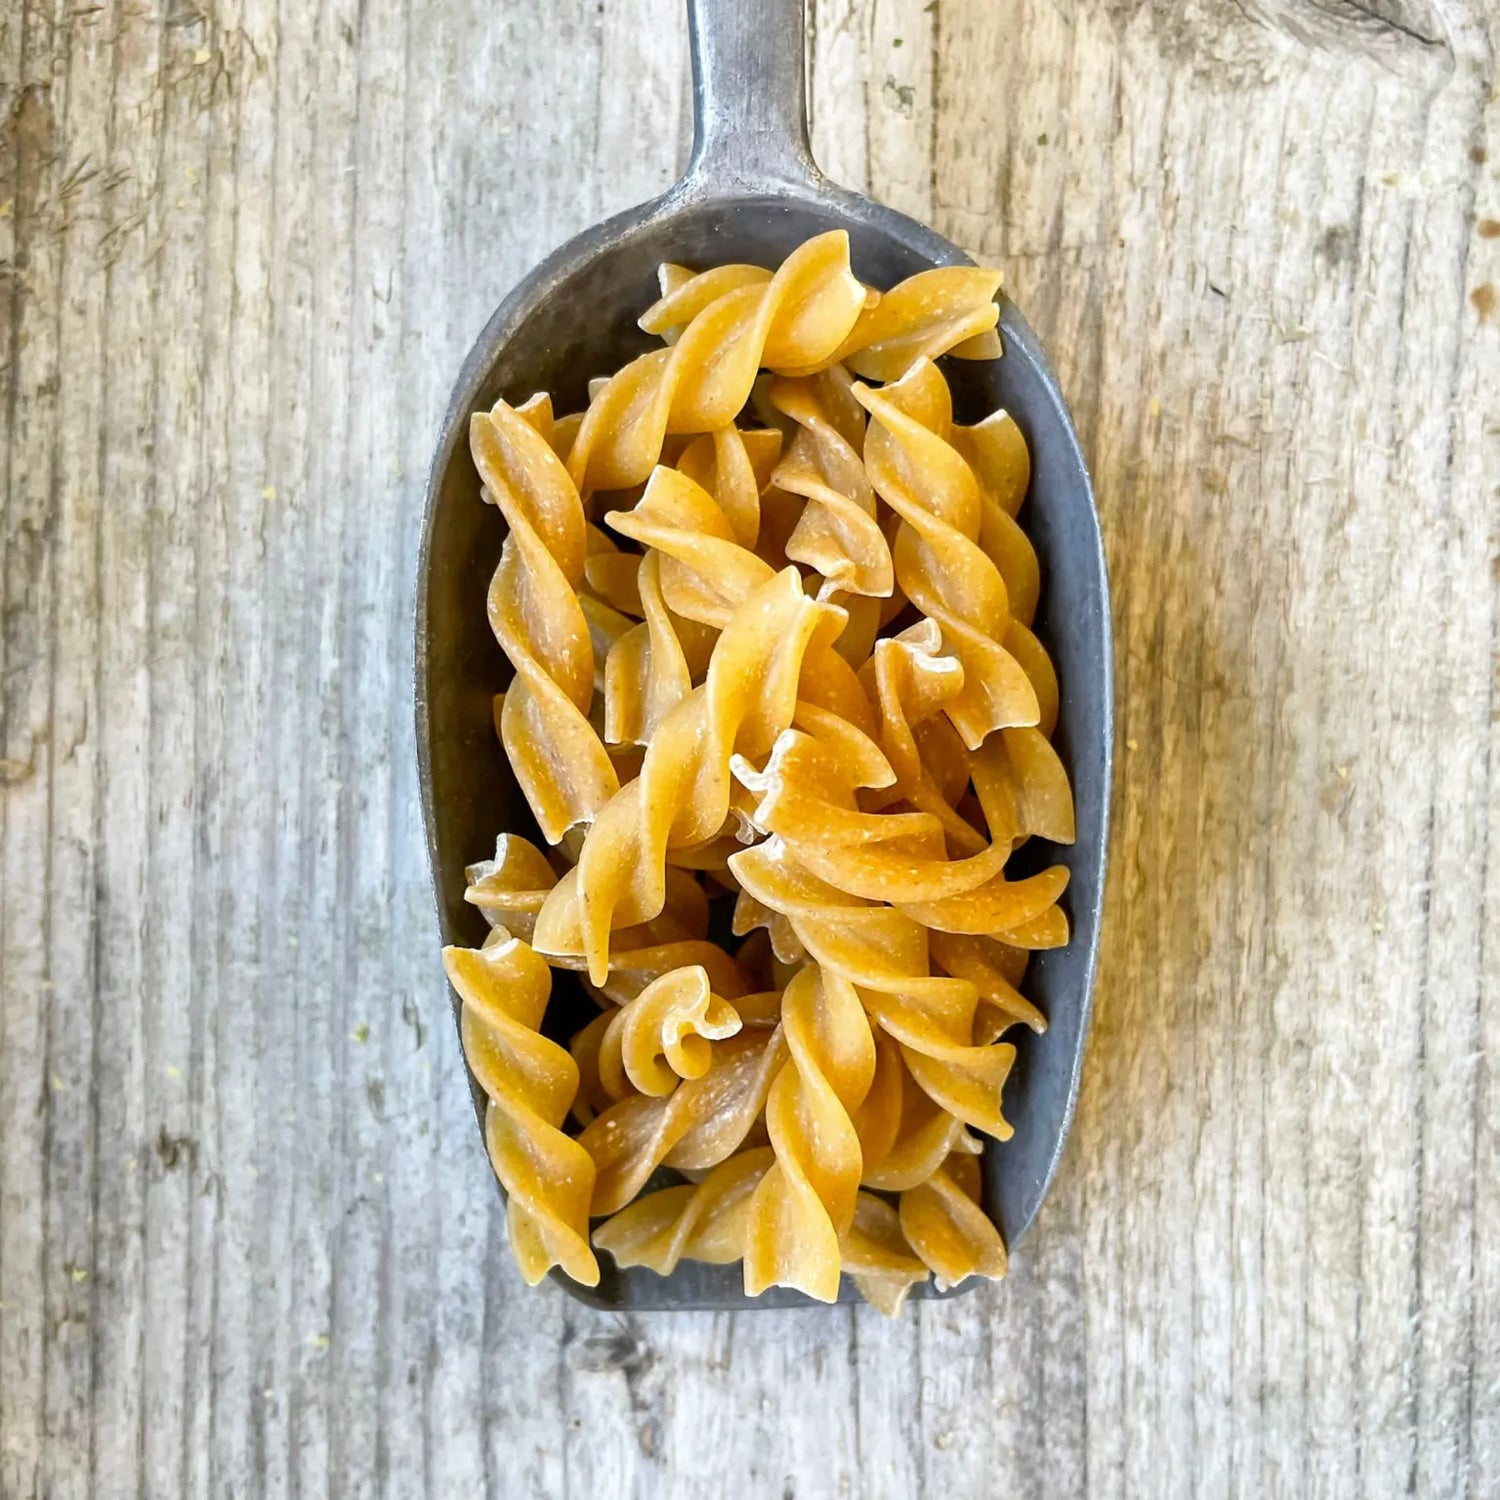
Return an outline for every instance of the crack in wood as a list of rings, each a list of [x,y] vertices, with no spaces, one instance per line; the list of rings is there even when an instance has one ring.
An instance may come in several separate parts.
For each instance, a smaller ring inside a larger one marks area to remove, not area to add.
[[[1242,13],[1306,46],[1333,51],[1353,51],[1397,72],[1410,71],[1414,66],[1447,77],[1454,68],[1453,48],[1439,14],[1429,0],[1234,0]]]

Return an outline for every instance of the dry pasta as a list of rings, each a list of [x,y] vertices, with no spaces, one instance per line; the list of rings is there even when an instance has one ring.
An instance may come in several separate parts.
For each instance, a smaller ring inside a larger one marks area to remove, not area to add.
[[[443,954],[448,976],[462,1002],[461,1027],[465,1057],[489,1100],[485,1123],[486,1145],[495,1170],[508,1195],[508,1223],[513,1251],[528,1283],[535,1284],[553,1264],[584,1285],[596,1285],[600,1274],[589,1241],[587,1220],[596,1174],[590,1153],[560,1129],[577,1088],[577,1069],[568,1053],[538,1032],[552,983],[547,965],[523,942],[497,927],[482,950],[448,947]]]
[[[980,1205],[941,1167],[923,1183],[900,1194],[899,1222],[905,1240],[934,1274],[940,1289],[958,1285],[970,1275],[998,1278],[1004,1275],[1008,1264],[1005,1247],[992,1221],[985,1215]]]
[[[1007,590],[999,570],[978,542],[981,517],[980,488],[970,468],[942,434],[951,426],[951,405],[946,384],[934,365],[924,359],[911,367],[898,381],[878,391],[857,383],[853,391],[872,416],[863,454],[872,484],[902,522],[893,550],[897,580],[907,598],[928,618],[940,625],[945,643],[964,668],[964,689],[945,711],[969,747],[977,748],[991,731],[1007,725],[1037,723],[1040,716],[1036,688],[1006,643],[1012,626]]]
[[[699,1183],[665,1188],[643,1195],[614,1215],[593,1233],[596,1247],[606,1250],[620,1267],[646,1266],[660,1275],[669,1275],[682,1258],[716,1264],[732,1263],[741,1259],[752,1195],[775,1157],[769,1146],[740,1152],[718,1165]]]
[[[747,1294],[778,1284],[833,1301],[845,1275],[870,1304],[895,1317],[914,1286],[1004,1275],[1006,1247],[980,1200],[983,1140],[1009,1138],[1002,1097],[1016,1054],[1005,1032],[1047,1023],[1022,988],[1030,952],[1067,942],[1064,866],[1011,877],[1011,854],[1031,839],[1066,846],[1076,833],[1068,769],[1051,739],[1060,700],[1055,670],[1033,628],[1044,578],[1019,515],[1031,476],[1024,434],[1004,411],[961,426],[938,358],[998,358],[997,272],[945,266],[876,292],[857,280],[843,232],[809,239],[779,266],[661,267],[660,296],[639,321],[661,346],[590,383],[586,410],[559,416],[547,394],[475,415],[469,436],[483,491],[509,527],[488,599],[490,623],[516,674],[496,703],[496,729],[548,853],[519,829],[499,829],[494,857],[469,867],[465,897],[491,925],[484,947],[445,949],[467,1060],[486,1097],[486,1144],[507,1198],[512,1249],[529,1283],[555,1268],[589,1286],[601,1275],[594,1253],[666,1276],[684,1261],[740,1265]],[[599,1010],[555,1040],[543,1033],[553,968],[567,972]]]
[[[767,1124],[776,1160],[757,1187],[750,1208],[744,1248],[745,1290],[752,1295],[770,1285],[793,1286],[823,1301],[836,1300],[840,1270],[839,1242],[852,1223],[862,1169],[862,1152],[850,1111],[862,1104],[875,1074],[875,1053],[870,1021],[853,986],[841,976],[809,963],[798,972],[783,994],[782,1024],[791,1056],[773,1082],[766,1104]]]
[[[840,365],[813,378],[774,380],[767,393],[771,404],[799,427],[771,478],[783,491],[803,497],[807,502],[785,546],[786,557],[813,569],[824,579],[824,588],[877,599],[889,597],[894,590],[894,572],[889,546],[879,524],[876,498],[861,457],[866,423],[863,410],[853,396],[851,380]]]
[[[706,969],[693,965],[670,970],[650,982],[634,998],[626,1002],[610,1020],[601,1037],[598,1065],[603,1088],[616,1100],[632,1091],[654,1096],[669,1095],[681,1079],[699,1079],[710,1069],[713,1042],[731,1037],[741,1029],[740,1017],[731,1003],[712,993]]]
[[[511,527],[489,592],[489,615],[496,636],[517,671],[499,714],[501,738],[523,792],[548,842],[557,842],[568,829],[592,818],[619,786],[614,767],[589,719],[594,683],[591,631],[578,598],[586,556],[582,504],[561,462],[534,427],[501,401],[489,414],[476,414],[471,423],[471,446],[483,483]]]

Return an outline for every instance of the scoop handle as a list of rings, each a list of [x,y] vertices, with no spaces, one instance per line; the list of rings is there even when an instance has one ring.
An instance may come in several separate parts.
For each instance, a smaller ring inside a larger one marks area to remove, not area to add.
[[[694,103],[694,140],[684,184],[724,189],[772,190],[816,183],[820,175],[811,155],[806,114],[804,0],[688,0]]]

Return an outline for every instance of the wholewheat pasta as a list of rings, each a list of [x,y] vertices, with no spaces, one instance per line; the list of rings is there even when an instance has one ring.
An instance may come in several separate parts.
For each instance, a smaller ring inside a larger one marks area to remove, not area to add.
[[[1031,472],[1024,434],[1004,410],[960,424],[939,359],[997,359],[998,272],[945,266],[877,291],[857,278],[844,233],[809,239],[776,268],[661,266],[659,298],[639,319],[660,346],[591,382],[585,411],[560,415],[546,393],[474,415],[469,436],[482,491],[509,527],[486,607],[514,677],[496,698],[495,726],[535,826],[498,829],[494,857],[468,867],[465,897],[491,927],[483,947],[444,949],[468,1062],[486,1097],[486,1143],[504,1189],[513,1252],[529,1283],[553,1269],[593,1286],[601,1249],[619,1266],[669,1275],[685,1261],[740,1266],[747,1294],[782,1285],[830,1302],[845,1276],[869,1303],[895,1317],[914,1287],[1004,1275],[1006,1246],[981,1202],[980,1153],[1011,1134],[1002,1099],[1016,1056],[1009,1028],[1046,1029],[1046,1016],[1023,991],[1030,953],[1067,942],[1066,867],[1038,862],[1017,878],[1010,858],[1033,840],[1066,847],[1076,830],[1065,758],[1052,743],[1060,685],[1035,625],[1046,578],[1021,518]],[[581,993],[584,1014],[553,1040],[547,1009],[554,969]]]

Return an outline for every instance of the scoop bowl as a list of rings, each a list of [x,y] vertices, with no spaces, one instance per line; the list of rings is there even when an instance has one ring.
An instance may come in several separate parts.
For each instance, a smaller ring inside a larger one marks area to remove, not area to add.
[[[805,127],[802,0],[690,0],[696,138],[688,170],[668,194],[583,232],[539,265],[498,307],[467,357],[450,400],[429,477],[420,561],[415,651],[416,730],[423,811],[443,942],[478,946],[488,929],[464,898],[466,866],[489,856],[502,830],[538,837],[493,728],[492,701],[511,673],[489,629],[484,602],[506,532],[495,506],[482,505],[467,438],[470,415],[502,398],[517,404],[536,391],[551,391],[559,413],[584,407],[589,377],[610,372],[653,345],[634,320],[658,296],[656,268],[667,259],[696,267],[745,261],[773,268],[805,239],[833,228],[848,231],[855,275],[882,290],[930,266],[971,263],[958,248],[912,219],[826,181],[812,160]],[[1019,1054],[1004,1100],[1015,1138],[983,1153],[984,1205],[1013,1249],[1033,1221],[1055,1174],[1074,1110],[1092,1004],[1106,854],[1113,711],[1111,637],[1105,562],[1089,476],[1058,381],[1035,335],[1012,302],[1001,300],[999,327],[1005,353],[999,361],[944,361],[960,421],[972,422],[1002,406],[1014,417],[1029,445],[1033,479],[1021,518],[1038,552],[1044,584],[1034,628],[1056,665],[1062,691],[1056,744],[1076,788],[1077,842],[1045,853],[1072,872],[1065,904],[1073,934],[1066,948],[1034,955],[1024,988],[1050,1020],[1045,1035],[1013,1030]],[[802,1294],[775,1289],[753,1300],[743,1295],[739,1268],[684,1263],[667,1279],[643,1269],[620,1271],[602,1254],[599,1287],[564,1286],[588,1302],[617,1309],[766,1307],[804,1304]],[[560,974],[547,1025],[562,1040],[594,1010],[569,975]],[[470,1076],[481,1125],[485,1098]]]

